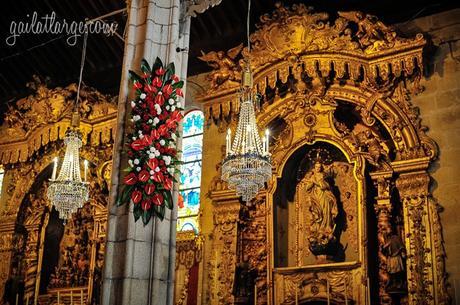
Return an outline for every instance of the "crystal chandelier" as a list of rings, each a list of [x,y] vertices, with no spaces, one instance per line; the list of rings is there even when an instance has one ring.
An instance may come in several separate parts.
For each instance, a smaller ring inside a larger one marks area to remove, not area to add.
[[[223,161],[222,170],[222,179],[228,183],[230,189],[235,189],[238,196],[242,196],[242,201],[247,202],[256,196],[257,192],[264,187],[264,183],[270,179],[272,170],[271,161],[269,150],[269,130],[264,131],[266,136],[260,137],[256,121],[253,99],[252,75],[250,69],[250,64],[248,61],[242,75],[242,83],[240,91],[240,110],[236,134],[232,142],[231,129],[228,130],[226,140],[226,156]],[[249,30],[250,0],[249,0],[248,7],[247,27],[248,45],[248,51],[250,51]]]
[[[84,160],[84,180],[82,181],[80,169],[80,161],[79,150],[82,145],[82,135],[79,130],[79,119],[78,104],[80,92],[82,75],[85,60],[87,36],[87,31],[84,36],[82,57],[80,69],[80,74],[73,114],[72,117],[71,126],[66,132],[64,140],[66,147],[64,159],[58,176],[56,178],[58,163],[58,158],[54,157],[54,163],[52,177],[48,188],[47,195],[52,204],[59,213],[60,218],[66,220],[71,217],[71,214],[77,211],[89,198],[89,182],[87,182],[88,161]]]

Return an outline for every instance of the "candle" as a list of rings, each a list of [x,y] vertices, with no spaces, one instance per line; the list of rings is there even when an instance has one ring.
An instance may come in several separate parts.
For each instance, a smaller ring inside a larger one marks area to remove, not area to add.
[[[265,136],[266,148],[266,152],[268,155],[269,151],[269,131],[267,128],[265,131]]]
[[[15,304],[18,305],[18,300],[19,296],[20,295],[16,294]]]
[[[330,291],[329,282],[327,279],[326,283],[327,289],[326,287],[327,291],[327,305],[330,305]]]
[[[254,289],[254,305],[257,305],[257,284],[255,284]]]
[[[84,160],[84,180],[86,183],[87,179],[88,163],[88,160]]]
[[[226,142],[227,140],[226,147],[226,154],[228,155],[230,153],[231,149],[231,131],[230,127],[227,131]]]
[[[263,137],[262,142],[263,154],[265,154],[267,150],[266,147],[266,139],[267,138]]]
[[[73,292],[71,289],[70,294],[70,305],[73,305]]]
[[[80,304],[83,305],[83,290],[82,288],[80,292],[81,296],[81,300]]]
[[[57,301],[58,305],[60,305],[60,293],[58,290],[57,295]]]
[[[26,305],[29,305],[29,295],[27,295],[26,298]]]
[[[58,157],[56,157],[55,156],[54,161],[52,176],[52,180],[55,180],[56,178],[57,171]]]

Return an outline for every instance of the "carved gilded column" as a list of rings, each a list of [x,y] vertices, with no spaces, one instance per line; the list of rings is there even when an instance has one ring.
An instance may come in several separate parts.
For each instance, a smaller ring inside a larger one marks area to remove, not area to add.
[[[406,249],[408,253],[407,258],[407,277],[409,297],[409,304],[420,305],[435,304],[437,305],[449,303],[449,298],[447,294],[445,280],[446,276],[444,266],[444,250],[442,245],[441,228],[439,222],[438,208],[437,204],[431,197],[429,190],[430,178],[426,170],[428,164],[428,160],[420,160],[411,167],[418,170],[401,174],[397,180],[397,186],[403,205]]]
[[[24,267],[25,273],[24,277],[25,287],[25,296],[32,298],[35,292],[36,281],[39,270],[39,251],[38,246],[40,238],[40,224],[30,224],[25,226],[27,233],[26,251],[25,252],[24,263],[25,261]]]
[[[213,250],[211,262],[209,264],[208,278],[209,284],[208,290],[210,303],[212,305],[229,304],[233,304],[234,299],[232,292],[235,271],[235,267],[237,262],[237,247],[238,225],[240,210],[240,201],[235,196],[233,191],[222,191],[214,192],[210,195],[214,202],[214,216],[213,221],[214,225],[213,238]]]
[[[386,236],[391,233],[391,214],[392,210],[391,195],[391,179],[394,172],[388,171],[383,172],[377,172],[371,173],[371,176],[377,189],[376,202],[374,206],[377,218],[378,255],[379,269],[379,294],[380,304],[392,304],[392,300],[390,296],[386,291],[386,287],[390,279],[387,269],[387,258],[383,251],[386,240]]]
[[[10,274],[10,265],[13,247],[13,239],[14,223],[8,222],[0,225],[0,259],[2,263],[0,266],[0,295],[3,296],[4,292],[5,284]]]

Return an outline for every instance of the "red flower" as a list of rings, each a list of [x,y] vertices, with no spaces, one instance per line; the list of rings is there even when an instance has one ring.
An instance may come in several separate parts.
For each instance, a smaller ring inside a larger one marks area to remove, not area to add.
[[[137,177],[135,173],[131,172],[131,173],[125,176],[124,179],[124,184],[129,185],[134,185],[137,181]]]
[[[173,89],[171,85],[169,84],[168,84],[164,86],[162,91],[165,96],[169,97],[173,91]]]
[[[146,79],[146,78],[150,77],[150,74],[144,72],[142,76],[142,78]]]
[[[158,92],[157,96],[155,98],[155,103],[160,104],[158,105],[163,105],[165,100],[164,96],[163,96],[162,92]]]
[[[153,129],[150,134],[150,135],[153,141],[154,140],[158,140],[160,136],[159,132],[157,131],[159,130]]]
[[[155,172],[153,175],[153,180],[158,183],[162,183],[164,179],[164,177],[162,173],[161,174],[161,170],[160,172]]]
[[[174,82],[178,82],[179,81],[179,77],[175,74],[173,74],[172,77],[171,77]]]
[[[151,195],[155,190],[155,185],[151,183],[147,184],[146,184],[144,188],[144,190],[147,195]]]
[[[145,84],[145,88],[144,86],[146,92],[153,93],[151,92],[156,93],[157,91],[157,90],[154,86],[154,85],[147,84],[146,86]]]
[[[175,90],[177,96],[179,96],[183,97],[183,93],[181,89],[179,88],[177,88],[176,91]]]
[[[144,146],[149,146],[153,141],[152,137],[148,135],[144,135],[142,139],[142,144],[143,142]]]
[[[155,193],[152,198],[152,202],[157,206],[161,206],[163,204],[164,200],[163,195],[159,193]]]
[[[141,139],[140,139],[133,141],[130,146],[133,150],[137,151],[141,150],[146,146],[144,141]]]
[[[164,183],[164,188],[167,190],[171,190],[173,185],[173,183],[172,179],[171,179],[168,177],[166,177]]]
[[[158,167],[158,159],[154,158],[150,159],[149,160],[147,163],[148,167],[152,170],[155,170],[156,167]]]
[[[168,131],[168,130],[167,126],[163,124],[164,125],[161,125],[158,129],[158,133],[162,136],[166,136]]]
[[[141,89],[143,85],[142,84],[141,82],[135,81],[133,85],[134,88],[137,89]]]
[[[141,170],[138,175],[138,180],[142,182],[145,182],[149,180],[150,175],[148,171],[144,169],[145,170]]]
[[[166,71],[162,68],[161,67],[155,71],[156,74],[160,76],[164,74],[165,74]]]
[[[143,200],[141,204],[142,210],[146,211],[150,209],[151,207],[151,201],[150,199],[146,199],[144,200]]]
[[[176,111],[172,112],[170,116],[172,121],[178,122],[182,119],[182,115],[180,111],[174,110]]]
[[[131,193],[131,200],[132,200],[134,204],[136,204],[140,202],[142,198],[142,193],[138,190],[137,189],[135,190]]]
[[[159,88],[162,86],[162,80],[160,78],[156,77],[152,80],[152,85]]]

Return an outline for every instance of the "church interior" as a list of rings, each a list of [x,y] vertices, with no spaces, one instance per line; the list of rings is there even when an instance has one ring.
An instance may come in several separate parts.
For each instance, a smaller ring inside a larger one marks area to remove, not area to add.
[[[447,0],[368,1],[362,0],[68,0],[5,0],[1,17],[0,93],[0,304],[19,305],[354,305],[460,305],[460,205],[459,199],[460,177],[460,2]]]

